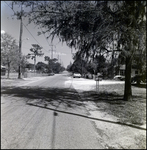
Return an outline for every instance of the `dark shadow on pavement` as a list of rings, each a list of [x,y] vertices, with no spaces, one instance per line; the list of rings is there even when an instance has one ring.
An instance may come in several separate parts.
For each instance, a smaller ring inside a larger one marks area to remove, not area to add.
[[[8,87],[3,87],[3,89],[1,91],[1,95],[3,96],[7,96],[20,97],[20,100],[22,100],[26,102],[26,105],[31,105],[36,107],[40,107],[46,109],[52,110],[55,112],[65,113],[67,114],[74,115],[91,119],[99,121],[103,121],[105,122],[112,123],[116,124],[129,126],[135,128],[146,130],[144,128],[136,126],[129,124],[122,123],[109,120],[102,119],[90,117],[89,116],[71,112],[69,112],[66,110],[62,110],[58,109],[57,111],[57,107],[61,104],[68,108],[72,108],[75,109],[76,107],[80,107],[82,110],[82,107],[85,107],[85,103],[82,102],[87,101],[104,101],[117,103],[118,102],[124,102],[121,95],[117,95],[114,93],[100,93],[98,94],[94,92],[83,92],[84,98],[81,99],[75,89],[65,88],[67,89],[54,88],[50,88],[32,87],[22,86],[24,87],[6,86]],[[35,101],[36,99],[37,103],[31,103],[31,102]],[[53,106],[55,107],[50,107]]]
[[[62,103],[64,105],[67,107],[69,107],[73,108],[77,106],[84,106],[84,101],[102,102],[102,101],[104,102],[116,104],[120,104],[125,102],[123,98],[123,95],[120,95],[114,92],[107,92],[105,91],[97,93],[94,91],[90,91],[80,92],[80,97],[79,94],[75,89],[71,88],[51,88],[35,87],[21,86],[23,87],[7,86],[1,89],[1,93],[4,97],[4,95],[20,97],[21,98],[25,98],[26,102],[29,99],[30,102],[36,100],[40,102],[38,103],[42,103],[47,102],[48,105],[57,106]],[[142,98],[139,96],[137,96],[138,98]],[[81,96],[82,98],[82,99],[80,98]],[[133,97],[135,97],[136,99],[136,96]]]
[[[78,94],[75,90],[76,89],[71,89],[67,88],[63,89],[57,88],[50,88],[32,87],[26,87],[28,86],[18,87],[11,86],[9,87],[3,87],[1,91],[1,93],[3,96],[5,95],[17,97],[24,98],[25,101],[26,99],[26,103],[29,99],[29,102],[34,101],[38,101],[38,103],[42,103],[42,104],[46,102],[47,105],[51,105],[55,107],[62,103],[65,107],[68,107],[73,108],[77,106],[84,106],[84,102],[83,104]]]

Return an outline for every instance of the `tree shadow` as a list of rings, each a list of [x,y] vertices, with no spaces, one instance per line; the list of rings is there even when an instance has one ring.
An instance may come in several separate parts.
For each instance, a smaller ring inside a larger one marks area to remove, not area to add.
[[[75,89],[63,88],[65,89],[57,88],[51,88],[35,87],[29,87],[25,86],[21,87],[9,86],[10,87],[6,86],[8,87],[3,87],[1,91],[1,95],[5,95],[10,96],[23,98],[23,100],[27,102],[26,103],[30,102],[29,103],[33,102],[36,104],[41,104],[48,105],[56,107],[60,104],[64,105],[65,107],[76,108],[74,107],[84,106],[84,102],[83,104],[82,101],[79,96]]]
[[[90,117],[86,115],[70,112],[66,110],[68,109],[61,110],[63,109],[57,109],[57,107],[61,104],[66,108],[71,108],[75,110],[77,110],[75,108],[79,107],[81,110],[84,106],[85,108],[85,103],[82,103],[86,101],[100,102],[102,101],[115,104],[120,104],[120,103],[124,104],[123,96],[115,93],[108,93],[106,92],[96,93],[92,91],[88,92],[85,92],[81,93],[83,96],[82,100],[79,96],[79,95],[75,89],[67,88],[62,89],[60,88],[51,88],[33,87],[29,87],[25,86],[21,87],[9,86],[4,86],[1,91],[1,95],[6,97],[9,96],[17,97],[21,98],[18,100],[22,101],[21,100],[26,102],[26,105],[31,105],[33,106],[51,110],[54,111],[54,116],[58,115],[57,114],[56,112],[64,113],[77,116],[86,118],[94,120],[117,124],[130,126],[132,127],[141,129],[146,130],[146,129],[132,125],[119,122],[92,117]],[[13,98],[11,99],[7,99],[9,100],[13,100]],[[36,102],[33,101],[37,100],[36,101]]]
[[[87,91],[89,92],[85,91],[87,92],[82,92],[81,95],[83,97],[88,101],[99,102],[105,102],[109,103],[118,104],[124,103],[123,95],[118,94],[114,92],[107,92],[105,91],[96,93],[95,91]]]
[[[50,88],[52,87],[45,88],[36,86],[36,87],[23,86],[21,87],[9,86],[5,86],[1,89],[1,93],[2,95],[6,95],[13,96],[23,98],[27,102],[29,99],[29,102],[37,100],[36,101],[36,103],[42,103],[42,104],[46,102],[46,104],[51,105],[56,107],[57,106],[62,103],[64,105],[67,107],[69,107],[73,108],[77,106],[84,106],[84,101],[103,102],[105,102],[113,104],[119,104],[123,103],[123,105],[126,101],[123,99],[123,95],[121,95],[115,92],[111,92],[103,91],[96,93],[98,92],[92,91],[86,91],[80,92],[80,96],[83,98],[80,98],[78,93],[75,89],[71,88]],[[137,98],[143,98],[140,96],[133,96],[134,100]]]
[[[116,93],[117,92],[112,92],[102,91],[98,93],[97,93],[94,91],[84,91],[86,92],[81,92],[81,96],[82,96],[84,100],[88,101],[92,101],[96,103],[103,102],[111,104],[117,104],[115,105],[119,104],[117,105],[121,104],[119,105],[123,104],[123,105],[128,102],[130,101],[125,101],[124,99],[124,95]],[[143,95],[133,95],[131,101],[144,101]]]

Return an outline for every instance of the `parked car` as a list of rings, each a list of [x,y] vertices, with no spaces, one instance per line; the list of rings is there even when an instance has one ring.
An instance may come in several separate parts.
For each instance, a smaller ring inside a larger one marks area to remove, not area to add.
[[[81,74],[79,73],[74,73],[73,76],[73,78],[81,78]]]
[[[144,82],[145,84],[146,80],[144,76],[145,75],[136,75],[132,77],[131,78],[131,83],[135,83],[140,84],[142,82]]]
[[[124,81],[125,80],[125,76],[120,75],[116,75],[116,77],[115,75],[113,79],[115,80],[119,80]]]

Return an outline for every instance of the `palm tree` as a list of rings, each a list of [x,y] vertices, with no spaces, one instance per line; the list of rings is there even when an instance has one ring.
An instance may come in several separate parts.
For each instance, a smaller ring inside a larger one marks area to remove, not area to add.
[[[30,58],[33,59],[34,59],[34,71],[35,73],[36,60],[36,56],[42,56],[45,54],[43,53],[42,53],[41,49],[43,48],[41,47],[37,44],[32,44],[33,48],[30,49],[31,52],[33,52],[28,54],[28,58],[32,57]]]

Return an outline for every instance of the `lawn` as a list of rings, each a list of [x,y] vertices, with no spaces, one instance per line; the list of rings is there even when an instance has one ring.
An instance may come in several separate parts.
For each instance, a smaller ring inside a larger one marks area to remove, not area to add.
[[[100,85],[99,87],[99,91],[97,92],[93,91],[83,92],[81,93],[84,100],[87,101],[93,101],[97,107],[101,107],[101,111],[107,112],[109,114],[118,117],[120,122],[125,123],[129,123],[133,124],[140,125],[146,124],[146,89],[147,88],[143,87],[132,86],[132,99],[129,101],[125,101],[123,100],[124,88],[124,84],[112,84],[110,85]]]

